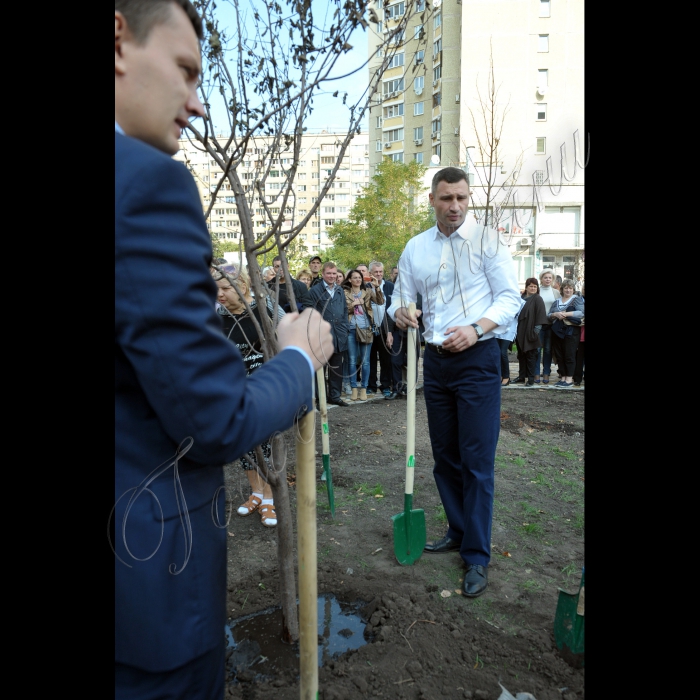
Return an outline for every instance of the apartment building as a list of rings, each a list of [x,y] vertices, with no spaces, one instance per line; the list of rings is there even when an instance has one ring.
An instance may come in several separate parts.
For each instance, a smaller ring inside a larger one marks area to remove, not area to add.
[[[332,244],[326,232],[338,219],[346,219],[355,201],[369,181],[368,134],[362,133],[354,135],[329,191],[298,237],[309,254],[320,253]],[[337,162],[345,134],[323,132],[303,135],[301,148],[293,190],[285,210],[285,224],[291,227],[305,218],[318,197]],[[253,193],[252,183],[262,168],[269,166],[270,170],[265,182],[265,197],[273,215],[279,214],[286,181],[286,174],[292,163],[292,147],[277,154],[269,154],[269,139],[259,137],[251,141],[238,173],[244,186],[249,193],[250,210],[255,235],[261,236],[268,230],[269,224],[259,195]],[[180,150],[173,158],[185,163],[195,178],[205,212],[210,207],[211,197],[223,173],[214,160],[202,150],[200,145],[185,138],[180,140]],[[207,220],[207,226],[212,234],[223,240],[239,241],[241,228],[239,215],[230,184],[225,181],[218,192],[215,203]]]
[[[370,165],[375,166],[385,158],[403,162],[415,160],[428,166],[432,156],[437,156],[443,164],[459,163],[461,6],[455,0],[427,2],[433,12],[426,11],[426,0],[415,1],[415,13],[401,32],[396,32],[405,15],[408,3],[379,0],[372,5],[380,21],[370,24],[368,44],[370,60],[369,65],[370,76],[382,71],[382,87],[369,112],[369,135],[374,143],[370,151]],[[388,47],[379,48],[388,39]]]
[[[370,126],[370,166],[388,157],[398,160],[416,159],[434,169],[450,165],[465,168],[472,186],[472,209],[483,220],[488,202],[489,216],[508,240],[521,282],[548,267],[564,277],[582,277],[584,268],[584,166],[588,148],[584,122],[583,63],[584,1],[572,0],[434,0],[422,21],[417,14],[401,36],[390,33],[407,6],[401,2],[382,0],[374,5],[380,22],[370,25],[369,57],[375,53],[382,37],[391,36],[398,49],[389,68],[384,67],[380,54],[370,59],[370,72],[382,71],[382,100],[372,108]],[[488,80],[492,62],[497,97],[490,105]],[[503,127],[486,127],[483,116],[492,117]],[[497,148],[491,150],[484,144],[498,136]]]

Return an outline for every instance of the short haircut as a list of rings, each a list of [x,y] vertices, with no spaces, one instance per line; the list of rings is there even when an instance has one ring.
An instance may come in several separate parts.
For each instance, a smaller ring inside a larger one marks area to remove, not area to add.
[[[327,269],[333,268],[337,268],[337,264],[331,261],[327,261],[329,262],[324,263],[322,269],[324,273]]]
[[[540,290],[540,286],[539,283],[537,279],[533,277],[529,278],[525,281],[525,291],[527,291],[527,287],[532,284],[535,284],[537,287],[537,292],[538,294]]]
[[[545,274],[550,274],[554,282],[554,274],[553,270],[549,269],[544,269],[540,274],[539,276],[540,282]]]
[[[277,255],[272,260],[273,266],[275,261],[282,261],[281,256]]]
[[[189,0],[115,0],[115,10],[122,13],[126,20],[129,30],[138,44],[144,44],[154,26],[166,23],[171,17],[171,5],[177,5],[187,14],[199,40],[203,40],[203,30],[201,18],[192,4]]]
[[[469,189],[469,183],[467,175],[465,171],[459,168],[453,167],[446,167],[437,172],[433,178],[431,186],[431,192],[434,196],[439,183],[443,181],[452,184],[459,182],[462,180],[466,181]]]
[[[560,284],[560,288],[569,287],[570,287],[575,291],[576,287],[575,282],[568,278],[564,278]]]
[[[371,261],[368,267],[369,271],[371,271],[373,267],[380,267],[384,270],[384,264],[378,261]]]

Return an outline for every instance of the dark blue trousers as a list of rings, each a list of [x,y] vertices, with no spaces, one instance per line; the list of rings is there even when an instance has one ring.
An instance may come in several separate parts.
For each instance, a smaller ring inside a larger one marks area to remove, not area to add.
[[[490,560],[495,456],[500,426],[501,382],[500,363],[500,351],[496,338],[480,342],[463,352],[441,355],[427,347],[424,356],[424,390],[432,449],[435,462],[433,473],[448,520],[448,537],[461,543],[460,555],[467,564],[488,565]]]
[[[225,633],[222,625],[221,643],[217,647],[179,668],[164,672],[149,672],[119,663],[115,663],[115,700],[223,700],[225,688]]]

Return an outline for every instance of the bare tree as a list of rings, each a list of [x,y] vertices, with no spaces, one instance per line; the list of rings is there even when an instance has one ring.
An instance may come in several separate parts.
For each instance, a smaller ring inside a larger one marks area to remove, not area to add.
[[[476,139],[480,162],[480,167],[474,167],[475,175],[478,181],[478,186],[472,189],[472,196],[478,209],[483,209],[484,214],[479,220],[486,225],[498,228],[506,207],[512,200],[512,195],[524,158],[524,150],[518,154],[507,177],[503,180],[499,176],[507,173],[503,156],[501,143],[508,115],[510,111],[510,97],[503,103],[499,98],[501,85],[497,85],[494,69],[492,41],[490,43],[489,70],[483,94],[477,80],[476,87],[479,107],[476,111],[469,108],[470,115]],[[465,150],[469,160],[469,149]]]
[[[222,172],[213,190],[205,217],[209,215],[225,182],[234,196],[242,235],[240,250],[245,256],[255,297],[261,305],[271,292],[262,280],[259,257],[272,252],[281,256],[287,291],[292,308],[296,308],[287,256],[288,248],[315,213],[332,184],[354,135],[358,134],[371,100],[381,87],[381,71],[371,79],[359,100],[352,104],[334,88],[334,80],[354,74],[358,81],[366,81],[366,62],[338,76],[354,30],[367,30],[379,19],[366,0],[330,0],[315,7],[310,0],[227,0],[218,6],[211,0],[194,0],[205,22],[205,49],[203,78],[200,90],[206,113],[203,127],[189,126],[193,143],[208,154]],[[314,204],[297,218],[294,185],[306,122],[314,109],[314,99],[321,94],[332,94],[345,116],[348,128],[337,138],[335,160]],[[276,469],[267,471],[259,449],[257,463],[271,484],[278,511],[278,550],[284,622],[283,636],[289,641],[299,638],[294,577],[292,525],[284,464],[278,455]],[[387,68],[415,10],[415,0],[405,2],[406,11],[378,47]],[[276,315],[260,314],[261,324],[256,323],[265,362],[279,352],[275,337]],[[284,177],[278,193],[266,197],[265,186],[275,159]],[[228,122],[223,134],[214,129],[215,103],[224,107]],[[265,231],[255,234],[252,211],[255,207],[264,210]],[[279,289],[272,293],[276,309]],[[288,158],[287,167],[281,167],[281,158]],[[241,168],[247,160],[251,167]]]

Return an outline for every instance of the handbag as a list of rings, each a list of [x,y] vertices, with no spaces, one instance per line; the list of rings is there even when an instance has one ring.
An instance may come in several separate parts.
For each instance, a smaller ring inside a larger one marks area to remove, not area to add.
[[[364,344],[372,344],[374,335],[371,328],[361,328],[356,326],[355,330],[356,334],[356,339],[359,343]]]

